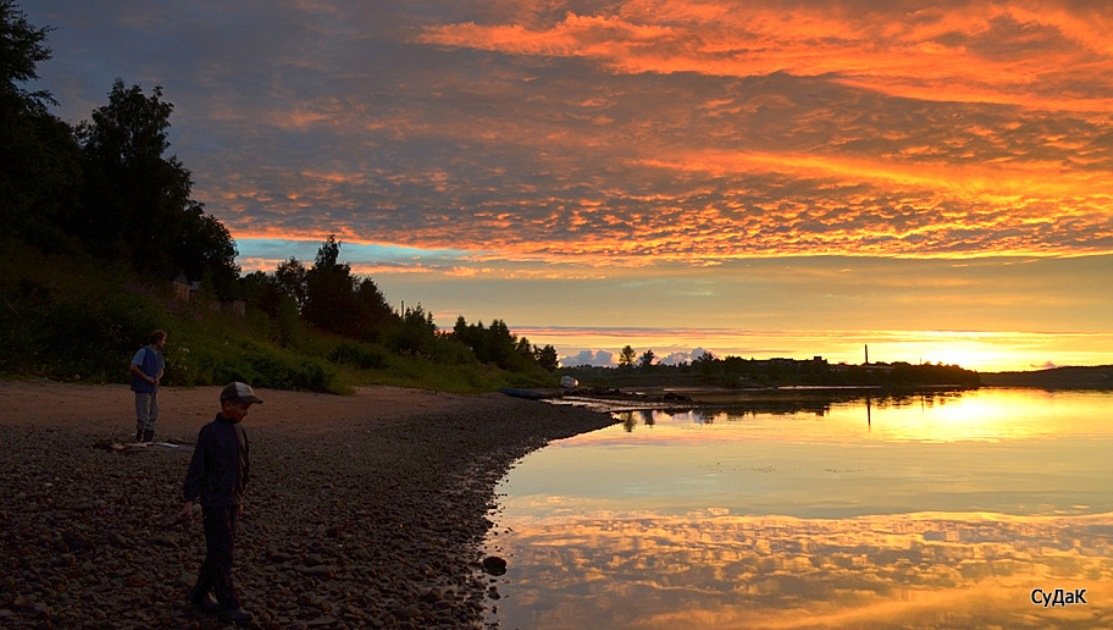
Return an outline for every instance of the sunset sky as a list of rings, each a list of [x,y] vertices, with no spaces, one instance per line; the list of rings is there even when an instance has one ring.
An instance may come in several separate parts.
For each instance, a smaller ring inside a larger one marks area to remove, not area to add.
[[[947,2],[652,0],[483,0],[175,2],[68,0],[24,0],[21,6],[32,24],[49,27],[53,59],[39,66],[40,83],[60,102],[54,113],[75,124],[104,103],[116,77],[149,90],[159,84],[174,108],[171,149],[194,175],[193,196],[231,230],[245,271],[268,270],[291,255],[310,263],[324,237],[335,232],[354,271],[372,276],[393,304],[422,305],[446,328],[461,314],[470,322],[498,318],[536,344],[554,344],[567,363],[611,361],[625,344],[679,361],[701,351],[758,358],[823,356],[833,362],[861,363],[866,343],[873,361],[941,361],[984,370],[1113,363],[1113,16],[1113,5],[1100,2]]]

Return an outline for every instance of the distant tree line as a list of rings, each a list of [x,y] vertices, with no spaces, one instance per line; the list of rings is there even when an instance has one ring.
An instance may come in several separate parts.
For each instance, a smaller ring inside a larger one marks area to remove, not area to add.
[[[0,0],[0,226],[0,244],[19,242],[50,255],[87,257],[104,265],[123,265],[150,281],[165,282],[181,274],[203,286],[215,299],[241,298],[269,320],[273,337],[281,346],[293,342],[301,324],[390,351],[448,363],[490,363],[506,370],[557,369],[556,352],[550,345],[540,349],[511,333],[504,322],[468,324],[461,316],[452,331],[441,331],[421,305],[395,311],[371,278],[358,278],[339,257],[341,244],[329,235],[310,267],[291,257],[270,273],[256,272],[241,277],[235,244],[225,226],[191,197],[192,175],[175,155],[167,155],[172,104],[164,100],[161,86],[146,95],[140,87],[115,80],[106,104],[93,110],[90,119],[73,126],[48,113],[48,106],[58,104],[47,91],[27,91],[22,85],[37,78],[35,66],[51,57],[45,42],[49,29],[33,27],[12,0]],[[382,356],[362,345],[341,345],[331,358],[365,367],[381,367]]]
[[[613,368],[579,366],[561,369],[561,373],[571,375],[584,382],[658,382],[676,384],[682,382],[708,384],[729,387],[766,387],[792,385],[835,386],[873,386],[896,387],[931,385],[978,386],[982,382],[979,373],[955,365],[933,364],[911,364],[904,362],[860,365],[830,364],[820,357],[805,360],[787,359],[747,359],[735,356],[716,357],[706,351],[690,361],[672,365],[656,363],[656,354],[650,349],[640,355],[628,344],[619,353],[618,366]]]
[[[533,346],[526,337],[516,338],[504,322],[497,319],[492,321],[489,327],[485,328],[481,321],[470,326],[461,315],[457,320],[452,331],[453,338],[468,347],[482,362],[495,364],[504,369],[518,371],[529,365],[537,365],[549,371],[555,371],[559,365],[555,348],[549,344],[543,347]]]
[[[422,357],[446,363],[467,363],[476,361],[514,372],[524,372],[539,366],[550,372],[558,367],[556,349],[550,345],[540,347],[532,345],[527,338],[514,335],[503,320],[494,319],[488,327],[481,322],[470,324],[460,315],[451,331],[439,329],[432,315],[420,305],[394,310],[371,278],[356,278],[348,264],[340,262],[341,243],[331,234],[321,245],[312,266],[308,267],[293,257],[278,265],[273,273],[257,271],[241,279],[242,294],[250,307],[268,315],[275,324],[275,340],[284,345],[291,341],[298,322],[304,321],[322,330],[356,340],[380,345],[393,352]],[[334,359],[359,363],[364,367],[376,367],[374,358],[355,356],[350,348]]]

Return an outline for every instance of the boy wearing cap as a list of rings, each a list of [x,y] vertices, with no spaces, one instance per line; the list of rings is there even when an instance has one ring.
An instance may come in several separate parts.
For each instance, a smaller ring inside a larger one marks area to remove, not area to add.
[[[249,466],[248,439],[241,423],[251,405],[263,402],[246,383],[232,382],[223,389],[220,396],[221,410],[212,421],[201,428],[183,487],[184,502],[181,518],[192,518],[193,503],[199,499],[202,507],[206,549],[206,556],[196,583],[190,594],[190,603],[205,612],[217,612],[224,621],[244,625],[250,622],[251,615],[243,610],[233,587],[231,575],[236,521],[242,513],[242,493],[248,480]]]

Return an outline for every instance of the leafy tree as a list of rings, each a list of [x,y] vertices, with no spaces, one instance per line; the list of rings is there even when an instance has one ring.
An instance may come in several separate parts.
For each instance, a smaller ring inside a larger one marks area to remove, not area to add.
[[[17,103],[25,109],[45,113],[45,102],[55,102],[47,91],[28,92],[19,85],[37,79],[36,65],[51,58],[51,50],[44,45],[46,34],[50,29],[44,28],[36,28],[27,22],[25,14],[17,8],[13,0],[0,0],[0,94],[6,105],[10,102]]]
[[[0,0],[0,225],[4,226],[2,237],[18,238],[46,250],[70,248],[64,228],[77,205],[82,178],[78,149],[69,126],[47,112],[46,104],[55,102],[47,91],[29,92],[20,85],[37,78],[36,65],[50,58],[50,51],[44,44],[48,28],[34,28],[10,0]]]
[[[531,361],[534,361],[534,348],[526,337],[520,337],[515,344],[515,350],[517,354]]]
[[[396,351],[414,355],[430,357],[436,355],[437,329],[433,319],[432,313],[426,313],[420,305],[416,307],[406,309],[402,316],[401,324],[394,332],[389,343],[390,347]]]
[[[335,239],[335,235],[329,235],[318,251],[314,266],[306,272],[306,296],[302,314],[307,321],[324,330],[354,337],[359,333],[359,317],[355,297],[356,282],[348,264],[339,262],[340,243]]]
[[[455,322],[452,333],[456,338],[462,342],[466,342],[468,336],[469,328],[464,316],[460,315]]]
[[[651,348],[641,355],[641,356],[638,362],[640,369],[647,370],[653,366],[656,356]]]
[[[554,371],[560,366],[556,349],[551,345],[547,345],[541,348],[535,348],[535,360],[539,366],[550,372]]]
[[[369,278],[365,278],[359,284],[356,290],[355,299],[359,313],[360,337],[372,341],[379,340],[383,335],[385,330],[395,322],[398,318],[377,285]]]
[[[704,352],[692,360],[692,366],[698,369],[700,373],[706,376],[711,375],[715,370],[717,364],[720,363],[710,352]]]
[[[277,288],[274,276],[261,271],[256,271],[240,277],[239,286],[239,293],[250,308],[261,311],[268,315],[273,315],[275,310],[273,305],[277,302],[277,297],[281,295]]]
[[[46,251],[57,249],[70,250],[80,248],[79,242],[67,233],[67,226],[79,205],[82,174],[79,150],[72,137],[72,129],[63,122],[45,113],[19,112],[0,104],[0,192],[0,225],[4,225],[3,236],[19,238]]]
[[[272,275],[257,271],[242,278],[240,282],[240,292],[250,309],[256,310],[266,315],[271,323],[270,338],[284,347],[292,343],[300,329],[299,322],[298,308],[293,297],[287,294],[281,286],[276,274]]]
[[[168,232],[166,241],[172,268],[179,269],[191,278],[202,278],[213,287],[218,296],[229,297],[239,275],[239,268],[235,261],[237,250],[229,232],[221,222],[211,215],[205,213],[202,204],[190,201],[182,211],[170,213],[172,222],[165,227]]]
[[[278,265],[274,274],[278,289],[293,300],[299,312],[304,308],[307,294],[307,271],[300,261],[293,257]]]
[[[108,104],[93,111],[92,121],[79,124],[76,133],[84,154],[86,181],[83,214],[76,227],[98,255],[130,259],[136,269],[142,271],[172,271],[167,252],[160,241],[173,210],[187,207],[190,183],[189,174],[175,156],[165,160],[161,157],[169,145],[167,133],[172,105],[163,101],[161,87],[156,87],[152,96],[145,96],[137,85],[127,89],[118,78],[110,92]]]
[[[619,366],[623,368],[632,368],[635,364],[636,358],[637,356],[636,351],[632,346],[628,345],[621,350],[619,360]]]
[[[79,124],[75,133],[83,155],[84,186],[81,211],[73,223],[73,228],[95,254],[106,258],[130,260],[133,268],[142,273],[157,277],[182,272],[193,279],[211,278],[219,295],[228,295],[239,272],[234,262],[236,250],[228,232],[216,219],[205,214],[203,206],[189,198],[192,183],[189,172],[175,156],[163,157],[170,145],[167,137],[173,105],[163,100],[161,87],[156,87],[149,97],[136,84],[129,88],[118,78],[110,91],[108,104],[94,110],[91,121]]]
[[[476,359],[484,363],[493,364],[503,369],[514,371],[528,371],[538,364],[541,350],[531,344],[527,338],[519,338],[513,335],[505,322],[497,319],[492,321],[488,328],[481,322],[470,326],[463,317],[459,315],[452,330],[451,337],[471,349]],[[556,369],[557,365],[555,349],[550,348],[553,357],[549,359],[546,351],[546,360],[550,362],[552,371]]]
[[[284,263],[275,271],[278,282],[286,293],[299,301],[303,318],[321,329],[353,338],[374,341],[382,340],[388,330],[400,326],[405,329],[414,325],[395,314],[376,284],[369,278],[358,280],[352,273],[349,265],[339,261],[341,244],[330,234],[319,249],[313,267],[306,271],[294,257]],[[422,318],[427,317],[421,308],[409,312],[420,312]]]
[[[486,337],[483,341],[479,355],[480,360],[493,363],[508,370],[515,364],[514,357],[521,356],[517,351],[515,338],[504,321],[496,319],[492,321],[487,331]]]

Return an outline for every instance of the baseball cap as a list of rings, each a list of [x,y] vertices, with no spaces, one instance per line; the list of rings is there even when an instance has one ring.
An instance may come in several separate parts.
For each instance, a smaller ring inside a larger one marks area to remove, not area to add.
[[[229,401],[245,403],[255,403],[262,404],[263,400],[258,397],[250,386],[241,382],[231,382],[222,391],[220,397],[221,401]]]

